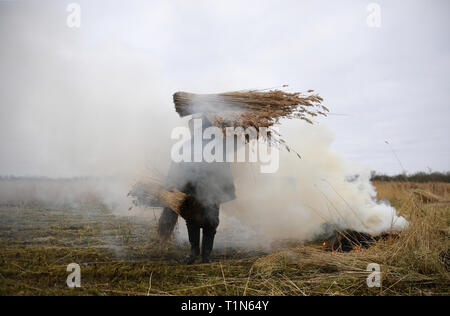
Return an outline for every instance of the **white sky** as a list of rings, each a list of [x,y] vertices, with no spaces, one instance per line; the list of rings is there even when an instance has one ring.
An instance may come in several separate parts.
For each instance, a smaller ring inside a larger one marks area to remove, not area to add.
[[[381,8],[381,28],[369,28],[366,22],[368,1],[265,1],[261,0],[231,1],[168,1],[0,1],[0,174],[63,176],[85,174],[91,170],[114,168],[118,163],[140,163],[125,153],[133,150],[136,156],[153,156],[158,144],[147,144],[152,135],[170,138],[170,127],[179,123],[170,100],[172,93],[179,90],[198,92],[218,92],[251,88],[265,88],[289,84],[293,91],[317,90],[325,99],[325,103],[335,115],[321,121],[336,133],[334,148],[347,157],[381,172],[398,173],[402,170],[385,140],[389,140],[407,171],[450,170],[449,119],[450,82],[449,1],[401,0],[377,1]],[[81,28],[68,28],[66,6],[73,2],[81,5]],[[139,151],[144,147],[151,151]]]

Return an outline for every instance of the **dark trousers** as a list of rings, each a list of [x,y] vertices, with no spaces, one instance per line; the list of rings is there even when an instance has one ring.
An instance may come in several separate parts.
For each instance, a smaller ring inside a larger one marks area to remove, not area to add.
[[[191,244],[191,255],[195,255],[195,256],[200,254],[200,229],[204,230],[203,231],[202,242],[202,249],[201,254],[204,259],[209,259],[210,254],[213,248],[214,239],[219,222],[219,209],[220,205],[215,205],[211,206],[199,206],[197,212],[200,212],[200,216],[195,219],[187,219],[186,221],[190,244]]]
[[[178,214],[174,212],[174,211],[167,207],[165,207],[160,217],[158,227],[158,234],[161,239],[165,241],[169,239],[171,237],[178,219]]]

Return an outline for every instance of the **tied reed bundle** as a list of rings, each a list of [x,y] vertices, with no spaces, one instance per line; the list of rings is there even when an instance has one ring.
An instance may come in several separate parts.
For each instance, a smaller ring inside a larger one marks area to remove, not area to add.
[[[314,94],[314,90],[309,90],[305,93],[297,92],[291,93],[279,90],[249,90],[214,94],[196,94],[184,92],[178,92],[173,95],[173,99],[177,113],[182,117],[189,115],[200,113],[205,116],[212,125],[221,129],[223,134],[227,136],[226,127],[234,128],[241,127],[252,134],[257,134],[250,137],[263,138],[272,146],[284,147],[289,152],[293,152],[301,159],[301,155],[287,145],[285,141],[278,132],[270,127],[279,123],[281,118],[305,120],[308,124],[313,124],[312,118],[318,116],[327,116],[329,109],[322,104],[323,100],[318,94]],[[246,135],[244,139],[248,142],[250,136]],[[260,128],[266,128],[263,134]]]
[[[200,201],[191,195],[183,192],[175,188],[172,188],[168,190],[159,182],[155,180],[150,181],[145,183],[141,182],[135,184],[132,189],[127,195],[135,198],[133,202],[136,205],[156,207],[167,207],[183,218],[187,220],[193,219],[197,220],[201,220],[201,216],[195,211],[203,207]]]
[[[264,127],[268,128],[278,123],[281,118],[296,119],[300,119],[312,124],[311,118],[320,115],[325,116],[329,110],[321,104],[323,100],[318,94],[313,94],[314,90],[309,90],[305,93],[297,92],[291,93],[279,90],[262,91],[258,90],[230,92],[216,94],[196,94],[184,92],[178,92],[173,95],[173,99],[177,113],[182,117],[198,113],[202,113],[206,115],[213,125],[223,129],[227,127],[242,127],[245,129],[249,127],[259,128]]]
[[[189,199],[189,195],[182,192],[176,189],[167,190],[159,183],[155,181],[144,183],[139,183],[135,184],[132,190],[127,195],[135,198],[134,203],[136,205],[147,205],[159,207],[160,206],[164,206],[168,207],[181,216],[184,217],[183,210],[185,205]]]

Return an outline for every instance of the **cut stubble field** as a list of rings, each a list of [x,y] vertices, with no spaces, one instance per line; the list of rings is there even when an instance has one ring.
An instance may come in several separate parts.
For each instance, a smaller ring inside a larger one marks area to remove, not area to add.
[[[164,246],[159,243],[156,234],[156,219],[150,209],[146,218],[129,216],[114,216],[105,206],[96,204],[86,205],[82,208],[47,208],[35,205],[0,205],[0,295],[302,295],[449,295],[450,183],[375,182],[379,198],[389,200],[410,223],[408,228],[397,237],[379,240],[368,249],[345,253],[327,252],[321,243],[290,243],[278,246],[269,253],[255,250],[215,249],[211,264],[184,265],[182,260],[188,251],[188,245],[170,242]],[[365,270],[370,262],[381,265],[382,287],[369,288],[365,281],[370,273]],[[67,288],[66,279],[69,274],[66,270],[68,263],[78,263],[81,268],[81,288]],[[440,199],[429,199],[419,192],[427,192]]]

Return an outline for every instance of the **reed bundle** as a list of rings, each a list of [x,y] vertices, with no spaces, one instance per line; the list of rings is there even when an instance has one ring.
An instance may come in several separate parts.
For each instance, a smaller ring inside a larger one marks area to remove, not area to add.
[[[155,181],[151,181],[153,182],[141,183],[141,182],[134,185],[133,189],[127,194],[135,198],[134,203],[136,205],[159,206],[164,206],[168,207],[181,216],[184,217],[183,210],[185,207],[185,205],[189,199],[189,195],[180,191],[176,189],[166,190],[163,185]]]
[[[245,129],[249,127],[259,128],[264,127],[268,128],[278,123],[281,118],[296,119],[300,119],[312,124],[311,118],[320,115],[325,116],[329,110],[321,104],[323,100],[318,94],[313,94],[314,90],[309,90],[305,93],[297,92],[291,93],[279,90],[262,91],[256,90],[244,91],[229,92],[217,94],[196,94],[184,92],[178,92],[173,95],[173,99],[177,113],[182,117],[198,113],[205,114],[213,125],[223,129],[227,127],[242,127]]]
[[[290,119],[299,119],[313,125],[312,117],[321,116],[327,116],[328,108],[322,105],[323,99],[311,89],[305,93],[299,92],[290,93],[280,90],[248,90],[213,94],[196,94],[184,92],[176,92],[173,96],[176,111],[181,117],[201,113],[212,125],[221,129],[223,134],[227,136],[226,127],[236,128],[240,127],[252,133],[256,132],[256,137],[265,139],[271,145],[285,148],[289,152],[293,152],[300,158],[300,154],[290,147],[277,131],[270,127],[279,123],[281,118]],[[259,128],[266,128],[264,132]],[[245,135],[247,142],[249,137]]]

